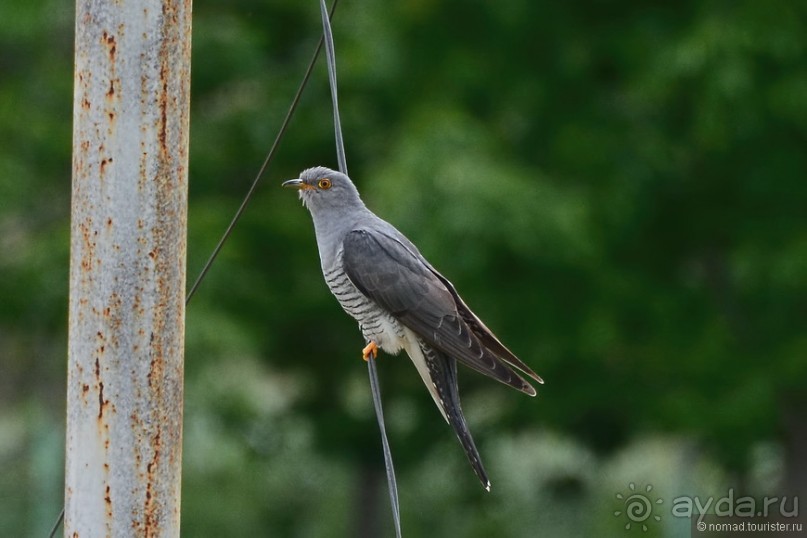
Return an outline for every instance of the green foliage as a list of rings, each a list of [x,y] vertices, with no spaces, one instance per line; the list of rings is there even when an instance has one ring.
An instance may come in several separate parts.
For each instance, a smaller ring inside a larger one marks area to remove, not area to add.
[[[469,2],[428,0],[390,3],[343,0],[334,21],[343,123],[350,169],[368,204],[411,237],[501,338],[548,382],[533,401],[464,371],[461,376],[466,411],[494,481],[494,494],[484,497],[407,358],[381,358],[380,367],[394,454],[401,474],[404,523],[416,535],[487,536],[500,533],[527,536],[539,524],[555,535],[610,532],[581,511],[626,485],[604,480],[601,473],[633,439],[660,434],[683,435],[735,473],[745,475],[759,442],[787,443],[804,423],[807,339],[804,334],[807,261],[807,10],[803,2]],[[381,529],[387,520],[379,445],[355,324],[339,308],[322,283],[310,217],[278,183],[312,164],[335,165],[327,83],[320,64],[272,170],[188,310],[183,527],[188,536],[344,536],[359,532],[361,488],[376,488]],[[11,466],[63,417],[69,213],[72,12],[60,2],[11,0],[0,5],[0,460]],[[320,15],[315,3],[196,0],[194,14],[188,273],[195,277],[236,208],[269,147],[317,39]],[[14,494],[15,503],[0,503],[0,535],[20,535],[43,527],[35,499]],[[19,422],[42,401],[48,411],[17,444]],[[20,466],[0,485],[0,497],[31,476]],[[58,476],[46,481],[58,492]]]

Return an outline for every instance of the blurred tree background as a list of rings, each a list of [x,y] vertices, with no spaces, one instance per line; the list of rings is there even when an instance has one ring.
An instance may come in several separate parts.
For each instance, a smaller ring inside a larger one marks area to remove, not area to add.
[[[533,400],[465,370],[460,375],[464,406],[494,487],[485,494],[406,357],[382,357],[379,364],[392,447],[399,474],[405,536],[623,536],[632,532],[614,494],[649,485],[663,501],[645,536],[689,536],[689,521],[669,515],[672,498],[683,495],[778,495],[807,493],[807,6],[800,0],[505,2],[441,0],[342,0],[334,21],[343,123],[351,173],[369,206],[407,233],[503,341],[547,380]],[[333,300],[321,278],[310,216],[278,183],[315,164],[336,166],[325,65],[321,62],[276,162],[187,312],[186,390],[182,528],[184,536],[392,536],[383,464],[357,328]],[[45,536],[62,503],[71,158],[73,10],[58,0],[5,0],[0,12],[0,536]],[[320,31],[318,3],[292,0],[194,1],[188,274],[195,277],[231,217],[274,137]]]

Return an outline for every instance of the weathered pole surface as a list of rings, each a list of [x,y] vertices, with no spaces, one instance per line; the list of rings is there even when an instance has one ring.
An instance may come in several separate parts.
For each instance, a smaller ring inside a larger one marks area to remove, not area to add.
[[[184,310],[191,19],[191,0],[78,0],[76,7],[75,70],[66,455],[65,536],[93,538],[107,536],[179,537],[183,382]]]

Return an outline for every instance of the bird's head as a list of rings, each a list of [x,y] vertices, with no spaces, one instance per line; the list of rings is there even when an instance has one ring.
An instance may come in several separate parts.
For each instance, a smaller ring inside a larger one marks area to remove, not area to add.
[[[348,176],[325,167],[315,167],[304,170],[299,177],[283,182],[282,187],[297,189],[303,205],[309,209],[313,215],[331,211],[341,211],[353,208],[364,207],[357,190]]]

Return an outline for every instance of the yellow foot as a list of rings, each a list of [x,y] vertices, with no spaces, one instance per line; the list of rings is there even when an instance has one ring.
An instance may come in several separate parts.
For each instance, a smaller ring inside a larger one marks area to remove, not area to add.
[[[378,348],[375,342],[370,341],[368,345],[363,348],[362,354],[365,361],[368,361],[370,356],[374,359],[377,357],[378,352]]]

